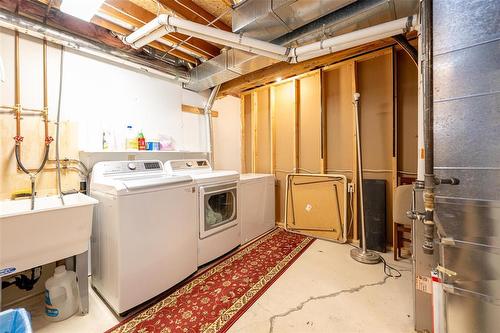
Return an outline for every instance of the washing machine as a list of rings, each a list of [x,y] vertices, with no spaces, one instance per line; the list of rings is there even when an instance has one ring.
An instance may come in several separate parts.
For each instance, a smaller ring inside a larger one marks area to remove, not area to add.
[[[273,174],[246,173],[240,175],[240,192],[239,201],[240,205],[241,243],[245,244],[267,232],[275,228],[275,178]]]
[[[227,253],[241,244],[240,233],[240,221],[238,211],[239,174],[237,171],[213,170],[209,162],[204,159],[190,159],[188,160],[173,160],[165,162],[165,170],[168,175],[177,176],[189,175],[193,178],[197,188],[198,203],[197,212],[198,238],[198,265],[200,266],[209,262]]]
[[[197,270],[197,256],[198,228],[196,224],[197,189],[190,175],[165,175],[162,161],[151,161],[114,161],[97,163],[93,168],[89,194],[100,201],[94,212],[91,246],[92,285],[116,313],[121,314],[169,289]]]

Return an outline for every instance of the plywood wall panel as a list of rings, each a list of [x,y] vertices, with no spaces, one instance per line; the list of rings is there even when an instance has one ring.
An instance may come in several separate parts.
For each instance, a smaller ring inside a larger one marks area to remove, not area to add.
[[[358,79],[358,85],[361,96],[360,103],[361,115],[360,119],[363,161],[363,168],[368,169],[391,170],[393,123],[393,98],[392,75],[392,57],[389,53],[388,54],[357,63]]]
[[[354,134],[353,125],[352,86],[352,63],[348,63],[335,69],[324,72],[324,90],[326,111],[327,163],[327,172],[343,173],[350,177],[353,175],[342,170],[353,170],[353,140]]]
[[[255,165],[256,169],[255,172],[260,173],[271,173],[271,138],[270,115],[270,94],[269,87],[256,92],[257,102],[257,108],[255,115],[257,124],[256,125],[256,155],[255,153],[256,160]]]
[[[298,160],[299,168],[299,172],[305,172],[320,173],[321,167],[321,84],[319,72],[315,74],[300,79],[299,102],[299,112],[298,141],[299,145],[298,149],[299,153]]]
[[[386,231],[387,241],[390,242],[392,235],[392,208],[393,188],[392,169],[393,147],[393,82],[392,53],[388,53],[357,63],[357,74],[358,90],[361,94],[360,105],[360,119],[363,165],[363,169],[376,170],[376,171],[364,172],[364,179],[386,179],[386,217]]]
[[[398,100],[398,170],[409,172],[417,172],[417,167],[418,148],[417,139],[417,107],[418,89],[417,68],[406,53],[400,50],[397,54],[397,78]]]
[[[274,125],[275,137],[274,148],[275,172],[278,184],[277,192],[279,196],[277,211],[277,221],[283,222],[284,212],[284,200],[286,188],[285,179],[287,174],[293,172],[294,164],[294,149],[295,109],[295,83],[292,81],[275,86],[275,94],[273,110],[274,110]]]
[[[252,172],[252,163],[253,159],[252,144],[253,137],[252,128],[252,121],[251,114],[252,108],[251,106],[252,102],[252,98],[251,93],[247,95],[243,96],[242,100],[243,106],[243,133],[244,139],[243,137],[244,159],[244,163],[243,167],[245,172]]]

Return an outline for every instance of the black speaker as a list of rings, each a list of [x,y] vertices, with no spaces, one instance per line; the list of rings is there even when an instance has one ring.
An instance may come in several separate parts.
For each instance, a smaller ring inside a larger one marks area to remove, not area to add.
[[[367,249],[374,250],[380,252],[386,252],[386,180],[365,179],[363,181],[364,201],[363,199],[365,215],[366,237],[366,241]],[[357,228],[361,234],[361,225]],[[359,217],[359,224],[361,220]]]

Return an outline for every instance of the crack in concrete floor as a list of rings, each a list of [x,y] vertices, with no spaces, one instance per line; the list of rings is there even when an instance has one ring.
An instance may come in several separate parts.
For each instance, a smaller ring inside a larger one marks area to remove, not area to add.
[[[365,288],[370,287],[382,285],[386,283],[390,276],[385,276],[383,280],[377,282],[359,285],[359,286],[347,289],[342,290],[332,293],[324,295],[316,296],[312,296],[307,299],[303,301],[295,307],[291,308],[287,311],[283,313],[279,314],[273,316],[269,318],[270,326],[269,333],[273,333],[275,321],[278,318],[282,318],[287,316],[295,312],[302,310],[305,305],[309,302],[329,298],[333,298],[343,294],[349,294],[356,293],[360,291]]]

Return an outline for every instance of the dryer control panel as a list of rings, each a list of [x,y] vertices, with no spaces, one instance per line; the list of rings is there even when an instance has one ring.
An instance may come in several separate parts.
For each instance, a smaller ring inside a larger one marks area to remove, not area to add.
[[[187,159],[185,160],[173,160],[165,162],[165,166],[167,173],[172,173],[189,171],[192,172],[197,172],[201,171],[208,172],[212,171],[212,168],[208,160],[204,159]]]

